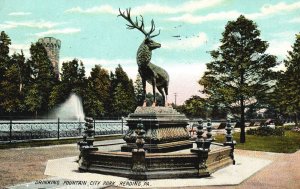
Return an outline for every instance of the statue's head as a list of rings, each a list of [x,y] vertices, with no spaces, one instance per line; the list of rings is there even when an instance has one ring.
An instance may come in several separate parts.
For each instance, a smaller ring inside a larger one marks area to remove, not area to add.
[[[154,41],[150,38],[148,38],[146,37],[143,42],[143,44],[148,46],[149,50],[153,50],[157,48],[160,48],[161,46],[161,44]]]
[[[119,8],[119,13],[121,14],[117,15],[122,17],[130,23],[128,24],[126,24],[128,29],[137,29],[142,32],[145,36],[145,38],[142,44],[144,44],[148,46],[150,50],[153,50],[161,47],[161,44],[154,41],[152,39],[160,34],[160,29],[159,32],[157,34],[153,35],[151,35],[155,30],[155,25],[153,20],[151,20],[151,27],[149,32],[146,32],[144,28],[144,21],[142,15],[139,16],[142,19],[138,20],[137,16],[133,22],[130,15],[130,10],[132,9],[128,8],[130,9],[126,9],[126,13],[121,11]],[[139,22],[139,21],[140,21],[140,25]]]

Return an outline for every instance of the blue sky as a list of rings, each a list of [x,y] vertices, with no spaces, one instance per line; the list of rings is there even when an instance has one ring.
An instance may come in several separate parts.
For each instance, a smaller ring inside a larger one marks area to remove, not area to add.
[[[75,58],[82,60],[88,73],[95,64],[100,64],[108,70],[113,70],[120,63],[131,78],[135,79],[137,72],[137,66],[135,60],[137,48],[144,38],[143,34],[139,31],[126,29],[126,21],[122,18],[117,16],[119,7],[123,10],[131,6],[132,16],[143,15],[146,29],[150,26],[150,22],[152,18],[161,34],[153,39],[162,44],[161,48],[154,51],[152,57],[152,62],[166,69],[170,75],[170,89],[169,102],[174,102],[174,93],[178,93],[177,102],[181,103],[192,95],[199,94],[200,87],[197,82],[205,70],[205,64],[211,60],[207,52],[218,47],[220,38],[226,24],[230,20],[234,20],[242,14],[256,22],[261,33],[261,38],[269,42],[270,46],[267,53],[277,55],[279,61],[283,60],[295,39],[295,34],[300,32],[300,1],[290,0],[208,0],[187,1],[179,0],[151,1],[135,0],[102,1],[91,0],[87,1],[77,0],[55,0],[51,1],[33,0],[0,0],[0,31],[4,30],[12,39],[11,53],[19,52],[22,48],[27,56],[30,44],[42,37],[49,36],[60,39],[62,43],[60,54],[61,62]],[[181,38],[172,37],[177,35]]]

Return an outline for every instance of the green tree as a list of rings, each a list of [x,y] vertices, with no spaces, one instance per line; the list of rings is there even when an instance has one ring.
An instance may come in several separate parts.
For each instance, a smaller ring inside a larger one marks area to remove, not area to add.
[[[300,83],[299,85],[300,77],[300,34],[296,34],[296,40],[292,47],[292,51],[288,51],[288,56],[284,61],[286,70],[281,76],[276,86],[275,95],[273,99],[273,103],[281,113],[285,114],[285,115],[294,117],[294,120],[297,126],[299,124],[300,106]]]
[[[41,43],[36,43],[31,45],[30,50],[31,57],[26,63],[30,65],[31,71],[31,85],[27,87],[25,98],[25,102],[28,107],[29,111],[35,112],[36,116],[40,112],[41,114],[48,112],[49,108],[49,101],[50,93],[55,85],[57,84],[57,79],[54,72],[54,69],[50,60],[44,47]]]
[[[9,52],[9,45],[11,45],[11,40],[7,34],[3,31],[2,31],[0,35],[0,83],[4,81],[5,72],[9,63],[10,59]],[[0,91],[0,97],[5,94],[5,91],[1,86]],[[4,112],[5,110],[6,109],[1,106],[3,105],[0,105],[0,113]]]
[[[3,78],[4,72],[8,63],[10,59],[9,52],[9,45],[11,45],[11,40],[7,34],[3,31],[2,31],[0,35],[0,80],[4,79]]]
[[[146,94],[146,105],[148,106],[152,106],[153,102],[153,94],[149,92]],[[163,103],[163,98],[161,94],[157,92],[156,93],[156,105],[159,106],[164,106]]]
[[[86,116],[91,117],[95,117],[93,118],[99,117],[104,115],[105,111],[103,103],[98,97],[97,95],[97,91],[91,86],[91,82],[88,82],[88,87],[86,88],[84,96],[83,95],[84,102],[83,107],[84,105],[84,111]]]
[[[268,43],[260,39],[260,32],[257,28],[257,25],[252,21],[247,19],[242,15],[235,21],[229,21],[226,26],[225,30],[222,34],[221,44],[218,50],[211,51],[211,55],[214,61],[207,63],[207,70],[204,75],[200,80],[199,84],[204,86],[204,93],[208,94],[211,101],[220,104],[233,112],[237,107],[239,111],[241,127],[240,142],[243,143],[246,141],[245,134],[245,110],[247,103],[253,99],[259,100],[261,98],[270,91],[274,74],[271,69],[276,65],[276,57],[265,53],[268,47]]]
[[[184,106],[184,112],[186,116],[191,117],[199,117],[204,118],[208,117],[207,112],[208,114],[208,111],[206,103],[206,99],[202,98],[199,96],[193,95],[195,96],[190,97],[189,99],[185,101]]]
[[[3,91],[0,95],[1,100],[0,104],[6,112],[13,113],[20,112],[24,107],[22,102],[23,100],[23,91],[24,81],[26,81],[28,77],[26,78],[24,73],[21,73],[25,70],[21,69],[25,66],[25,58],[23,54],[13,54],[4,72],[3,78],[1,82],[0,83],[0,87]]]
[[[112,108],[111,110],[112,116],[126,116],[130,113],[133,112],[136,107],[136,103],[134,90],[133,81],[129,79],[127,74],[126,73],[120,65],[117,65],[119,66],[115,69],[115,73],[111,75],[111,86],[112,104]]]
[[[110,87],[111,83],[109,74],[107,70],[102,68],[100,65],[95,65],[94,69],[93,67],[90,76],[88,79],[89,85],[90,90],[94,92],[91,93],[94,95],[94,98],[98,99],[102,105],[101,109],[100,107],[96,108],[98,109],[98,113],[95,114],[98,116],[102,116],[107,115],[109,114],[108,109],[109,111],[110,93]],[[97,112],[96,109],[95,112]]]
[[[38,109],[39,111],[42,107],[43,98],[40,91],[38,84],[32,84],[28,89],[27,93],[25,97],[25,101],[24,101],[29,112],[34,112],[34,113],[37,118],[38,113]]]
[[[64,102],[69,97],[71,93],[74,93],[81,97],[83,102],[84,110],[86,110],[85,105],[84,107],[85,100],[84,96],[85,96],[87,85],[88,87],[87,80],[85,74],[85,67],[84,67],[82,62],[76,59],[73,59],[75,60],[64,62],[63,61],[62,67],[61,80],[59,84],[60,85],[55,86],[52,91],[50,97],[50,104],[52,108]]]
[[[137,105],[138,106],[142,106],[144,102],[143,101],[143,89],[142,80],[140,74],[137,74],[136,80],[134,84],[134,91],[136,99]]]

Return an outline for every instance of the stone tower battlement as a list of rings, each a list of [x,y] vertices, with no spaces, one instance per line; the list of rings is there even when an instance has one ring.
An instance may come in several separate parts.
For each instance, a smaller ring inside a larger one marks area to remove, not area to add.
[[[37,41],[40,43],[42,43],[46,50],[49,58],[53,66],[55,74],[56,74],[57,78],[59,78],[59,53],[61,46],[61,41],[58,39],[51,37],[43,37],[45,38],[41,38]]]

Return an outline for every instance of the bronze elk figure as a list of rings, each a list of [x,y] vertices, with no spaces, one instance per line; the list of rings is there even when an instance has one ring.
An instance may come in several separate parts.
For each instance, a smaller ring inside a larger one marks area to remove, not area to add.
[[[156,105],[156,87],[163,98],[163,105],[166,105],[167,100],[169,80],[169,76],[167,72],[162,68],[150,62],[152,55],[152,50],[162,47],[160,46],[162,45],[152,40],[152,39],[160,34],[160,30],[156,35],[151,35],[155,30],[155,25],[153,19],[151,22],[151,27],[149,32],[146,32],[144,28],[144,21],[142,15],[139,21],[136,16],[135,21],[132,20],[130,14],[130,8],[126,9],[126,13],[119,10],[119,15],[129,22],[129,24],[126,24],[128,29],[136,29],[142,32],[145,36],[145,38],[137,50],[137,54],[136,59],[138,66],[138,71],[142,79],[143,91],[143,95],[142,97],[144,102],[144,106],[146,106],[146,81],[153,86],[153,103],[152,107]]]

